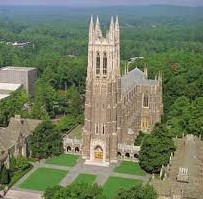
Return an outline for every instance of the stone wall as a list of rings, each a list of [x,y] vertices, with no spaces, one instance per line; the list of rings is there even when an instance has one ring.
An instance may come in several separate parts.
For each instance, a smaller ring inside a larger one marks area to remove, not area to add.
[[[137,85],[135,84],[133,88],[126,94],[122,96],[122,123],[121,127],[122,139],[120,142],[125,143],[129,145],[133,144],[140,131],[146,132],[150,132],[152,129],[156,122],[160,122],[162,113],[163,111],[161,86],[159,81],[157,81],[155,85]],[[148,101],[148,106],[146,107],[143,106],[144,95],[147,95]]]

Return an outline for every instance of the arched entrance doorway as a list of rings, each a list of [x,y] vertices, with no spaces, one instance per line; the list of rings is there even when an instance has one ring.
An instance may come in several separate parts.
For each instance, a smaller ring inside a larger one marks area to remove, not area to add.
[[[130,154],[127,152],[125,155],[126,158],[130,158]]]
[[[101,146],[96,146],[94,150],[94,159],[97,160],[103,160],[103,150]]]
[[[71,147],[69,146],[67,146],[67,152],[71,152]]]
[[[134,154],[134,158],[137,159],[138,159],[138,154]]]
[[[75,149],[75,153],[79,153],[79,147],[76,147]]]

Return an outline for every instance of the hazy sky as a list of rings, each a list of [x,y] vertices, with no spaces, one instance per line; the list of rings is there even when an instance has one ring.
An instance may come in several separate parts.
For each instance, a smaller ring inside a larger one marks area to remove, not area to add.
[[[193,6],[202,5],[203,7],[203,0],[0,0],[0,5],[58,5],[77,6],[91,6],[110,5],[142,5],[159,4],[163,4],[182,5],[188,5]]]

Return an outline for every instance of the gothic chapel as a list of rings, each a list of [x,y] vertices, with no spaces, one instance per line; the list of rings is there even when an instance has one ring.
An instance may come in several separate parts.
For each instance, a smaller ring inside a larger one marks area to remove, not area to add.
[[[134,141],[138,135],[140,131],[150,132],[155,123],[160,121],[163,107],[162,102],[162,79],[160,74],[153,80],[149,80],[147,76],[147,69],[143,72],[137,68],[134,69],[121,76],[120,71],[120,31],[118,18],[117,16],[115,21],[112,16],[109,29],[104,37],[100,28],[99,18],[97,17],[95,25],[91,16],[91,18],[89,28],[88,62],[86,82],[85,118],[83,130],[82,143],[82,156],[86,161],[87,164],[95,164],[100,163],[107,166],[111,163],[117,162],[118,158],[123,155],[124,151],[129,151],[129,157],[132,151],[136,149],[134,145]]]

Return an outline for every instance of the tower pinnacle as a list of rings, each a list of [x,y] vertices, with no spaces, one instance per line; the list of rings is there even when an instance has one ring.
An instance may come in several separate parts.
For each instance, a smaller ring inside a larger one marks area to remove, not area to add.
[[[101,38],[102,36],[102,34],[100,26],[99,18],[97,15],[95,27],[95,31],[96,37]]]
[[[94,28],[93,18],[92,15],[90,19],[89,30],[89,43],[92,43],[93,42]]]

